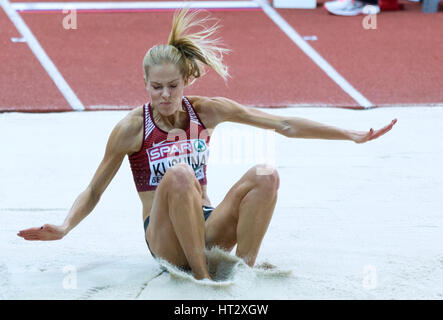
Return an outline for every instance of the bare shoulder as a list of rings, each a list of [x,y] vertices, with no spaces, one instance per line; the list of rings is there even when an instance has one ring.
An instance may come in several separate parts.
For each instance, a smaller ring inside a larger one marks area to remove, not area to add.
[[[222,97],[215,97],[193,96],[189,96],[188,98],[193,105],[195,110],[198,114],[204,124],[208,128],[215,128],[216,125],[222,122],[229,120],[231,114],[234,114],[240,110],[242,106],[229,99]]]
[[[122,126],[123,126],[128,130],[137,131],[141,129],[143,129],[144,116],[143,111],[144,113],[143,106],[138,106],[140,107],[135,108],[128,113],[120,122]]]
[[[143,115],[143,105],[132,110],[123,118],[116,124],[110,136],[108,144],[112,144],[112,147],[115,151],[120,153],[131,154],[139,150],[143,141],[142,137],[143,133],[143,126],[144,122]]]
[[[245,124],[261,128],[275,130],[279,132],[286,127],[286,118],[268,113],[251,106],[246,106],[228,98],[220,97],[206,98],[208,97],[192,97],[195,101],[195,108],[202,120],[206,125],[204,117],[207,117],[209,123],[215,127],[218,124],[222,122],[233,122]]]

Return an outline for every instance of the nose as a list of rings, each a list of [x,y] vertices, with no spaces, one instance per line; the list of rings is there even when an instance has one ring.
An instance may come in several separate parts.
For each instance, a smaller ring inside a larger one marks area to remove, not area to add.
[[[163,88],[161,96],[164,98],[168,98],[170,95],[170,93],[169,88],[165,88],[167,87]]]

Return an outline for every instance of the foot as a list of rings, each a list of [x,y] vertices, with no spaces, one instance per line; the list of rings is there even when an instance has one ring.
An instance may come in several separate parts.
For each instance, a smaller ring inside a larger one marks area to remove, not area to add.
[[[329,1],[324,4],[324,8],[330,13],[334,15],[347,16],[354,16],[362,14],[377,14],[381,11],[378,5],[370,5],[357,0],[337,0],[335,1]]]
[[[268,262],[264,262],[260,264],[255,266],[255,268],[256,268],[264,270],[271,270],[276,269],[276,266],[271,264],[271,263]]]

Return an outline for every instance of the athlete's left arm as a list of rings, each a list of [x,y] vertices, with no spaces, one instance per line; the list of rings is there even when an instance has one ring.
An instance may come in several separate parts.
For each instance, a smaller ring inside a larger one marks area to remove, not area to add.
[[[218,98],[208,98],[206,103],[211,106],[214,115],[217,119],[217,122],[223,122],[227,121],[241,123],[261,128],[273,130],[287,137],[296,138],[318,139],[341,140],[349,140],[358,143],[363,143],[377,138],[390,131],[397,121],[396,119],[392,120],[389,124],[377,130],[371,129],[367,131],[357,131],[344,129],[314,121],[298,117],[287,117],[274,115],[266,113],[256,108],[244,106],[230,99],[216,97]]]

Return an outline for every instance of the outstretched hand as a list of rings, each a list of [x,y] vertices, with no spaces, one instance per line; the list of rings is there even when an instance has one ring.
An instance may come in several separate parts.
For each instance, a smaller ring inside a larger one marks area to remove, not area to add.
[[[38,240],[46,241],[51,240],[58,240],[62,238],[65,234],[63,227],[49,224],[46,224],[40,227],[31,228],[19,231],[17,234],[20,237],[24,238],[25,240],[29,240],[33,241]]]
[[[351,134],[352,141],[356,142],[357,143],[364,143],[378,138],[386,133],[391,130],[396,123],[398,119],[393,119],[391,123],[378,130],[374,130],[372,127],[369,131],[369,132],[352,131]]]

